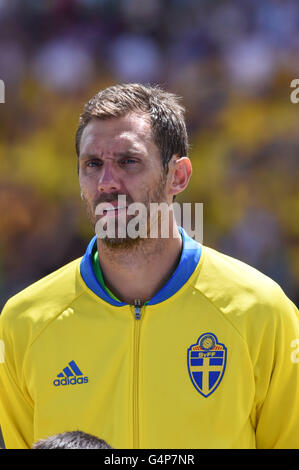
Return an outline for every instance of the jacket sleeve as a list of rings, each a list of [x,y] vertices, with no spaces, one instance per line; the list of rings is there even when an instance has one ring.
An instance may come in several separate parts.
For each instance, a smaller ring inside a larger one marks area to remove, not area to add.
[[[0,424],[6,449],[25,449],[31,448],[33,440],[33,404],[24,384],[22,370],[24,352],[20,347],[18,339],[12,332],[9,323],[9,309],[5,307],[0,317],[0,344],[1,348],[0,363]],[[20,339],[22,344],[24,338]]]
[[[258,404],[257,411],[256,444],[259,449],[295,449],[299,448],[299,336],[299,312],[293,304],[280,289],[273,299],[273,303],[275,311],[275,320],[272,326],[273,334],[271,344],[265,341],[264,352],[261,347],[260,360],[256,372],[264,381],[268,375],[266,391],[262,401]],[[268,357],[271,349],[271,368],[264,358]]]

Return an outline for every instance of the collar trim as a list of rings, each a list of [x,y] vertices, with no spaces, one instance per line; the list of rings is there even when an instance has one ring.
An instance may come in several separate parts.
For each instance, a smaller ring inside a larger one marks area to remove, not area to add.
[[[154,296],[148,301],[147,305],[154,305],[163,302],[176,293],[187,281],[191,277],[199,262],[201,255],[202,248],[200,244],[193,240],[185,231],[182,227],[178,227],[182,237],[182,249],[180,261],[176,269],[170,278]],[[103,300],[112,305],[120,307],[128,304],[116,300],[109,296],[107,292],[102,288],[95,275],[92,263],[92,255],[94,247],[97,241],[97,237],[95,235],[91,240],[83,257],[80,264],[80,273],[86,285],[98,296]]]

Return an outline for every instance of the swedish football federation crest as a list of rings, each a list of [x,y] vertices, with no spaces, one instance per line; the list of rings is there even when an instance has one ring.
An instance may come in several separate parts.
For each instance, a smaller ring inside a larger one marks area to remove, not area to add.
[[[204,333],[199,337],[197,342],[188,348],[188,370],[192,383],[198,392],[207,397],[213,393],[221,382],[225,370],[227,354],[227,350],[223,343],[219,343],[215,335],[211,333]]]

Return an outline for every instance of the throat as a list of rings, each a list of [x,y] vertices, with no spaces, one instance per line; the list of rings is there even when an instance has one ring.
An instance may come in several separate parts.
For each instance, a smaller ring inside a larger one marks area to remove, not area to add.
[[[167,281],[175,270],[178,264],[180,259],[182,243],[181,239],[172,244],[170,240],[165,239],[151,247],[151,249],[130,251],[125,253],[111,253],[106,247],[102,247],[101,241],[98,239],[98,249],[94,255],[96,265],[97,277],[102,286],[109,295],[116,300],[134,305],[135,299],[140,299],[142,303],[149,301]]]

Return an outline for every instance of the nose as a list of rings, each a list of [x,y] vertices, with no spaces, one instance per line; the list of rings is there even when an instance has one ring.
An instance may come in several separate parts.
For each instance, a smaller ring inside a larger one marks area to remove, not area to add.
[[[120,183],[115,170],[113,166],[113,162],[107,161],[103,163],[103,164],[100,176],[98,182],[98,190],[101,192],[110,192],[119,191],[120,189]]]

